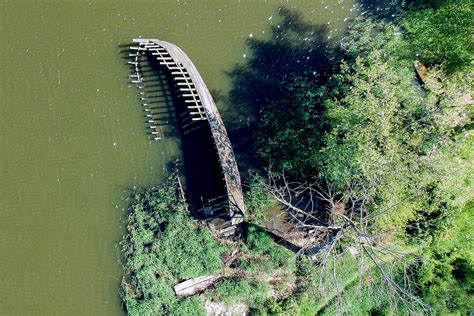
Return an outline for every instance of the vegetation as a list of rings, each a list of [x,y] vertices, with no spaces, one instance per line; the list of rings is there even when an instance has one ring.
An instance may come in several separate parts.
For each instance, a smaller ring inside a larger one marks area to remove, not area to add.
[[[474,224],[472,220],[474,217],[474,206],[472,202],[456,215],[456,218],[454,218],[452,228],[443,234],[428,248],[424,251],[417,277],[425,300],[432,305],[434,309],[444,314],[452,313],[454,311],[470,311],[474,305],[474,299],[473,295],[474,287]]]
[[[262,229],[252,225],[248,227],[240,255],[232,269],[224,268],[223,257],[230,252],[230,244],[221,244],[211,235],[206,227],[202,227],[195,223],[185,211],[185,206],[177,191],[177,179],[175,174],[169,176],[168,180],[160,186],[137,191],[132,194],[126,222],[127,233],[121,243],[125,261],[125,275],[122,281],[122,300],[128,315],[152,315],[161,314],[184,315],[196,315],[205,314],[204,300],[209,299],[230,305],[237,302],[245,302],[252,310],[266,310],[266,305],[273,301],[270,288],[276,293],[286,292],[289,284],[294,283],[295,255],[290,251],[275,244],[272,238]],[[203,293],[187,298],[177,298],[172,287],[181,281],[204,275],[222,275],[223,279]]]
[[[416,56],[420,56],[421,61],[429,65],[438,65],[442,64],[444,68],[449,74],[458,71],[469,71],[469,67],[472,67],[474,48],[472,33],[473,5],[472,1],[466,0],[457,0],[455,1],[443,1],[428,3],[431,7],[425,8],[422,10],[413,10],[406,13],[404,18],[401,22],[408,40],[413,52]]]
[[[290,271],[294,271],[296,267],[295,268],[294,254],[290,251],[280,246],[276,246],[273,238],[260,227],[253,225],[248,226],[246,240],[244,244],[244,249],[249,251],[253,255],[258,258],[260,255],[260,264],[268,263],[263,271],[271,271],[280,268],[288,269]],[[252,260],[250,260],[241,262],[241,265],[246,265],[248,270],[252,265]],[[261,260],[263,256],[264,260]]]
[[[122,283],[123,301],[128,314],[172,314],[183,315],[204,313],[203,300],[217,301],[229,305],[243,301],[254,314],[308,315],[323,314],[466,314],[473,311],[474,269],[473,231],[474,209],[472,107],[473,56],[471,20],[473,6],[468,0],[441,0],[437,1],[418,1],[391,20],[364,15],[354,19],[336,47],[327,42],[326,28],[307,24],[293,11],[281,10],[281,23],[273,28],[273,37],[267,41],[252,39],[249,43],[253,53],[248,62],[252,67],[236,68],[231,74],[236,86],[231,95],[233,101],[255,117],[254,148],[260,164],[267,168],[268,177],[254,176],[248,182],[246,200],[249,213],[241,242],[222,244],[189,218],[175,190],[174,176],[163,186],[134,194],[127,219],[127,236],[122,243],[126,273]],[[274,237],[262,228],[267,210],[277,202],[285,206],[293,221],[295,229],[318,241],[318,246],[295,253],[275,243]],[[172,288],[178,281],[207,274],[221,275],[221,279],[202,293],[186,298],[176,298]],[[421,61],[428,69],[421,79],[414,70],[415,59]],[[269,54],[275,61],[270,68],[267,64]]]
[[[274,198],[289,206],[291,196],[308,192],[319,193],[332,208],[329,212],[320,209],[320,217],[329,216],[329,223],[344,231],[347,237],[343,238],[338,231],[333,238],[339,241],[332,243],[341,252],[351,248],[370,254],[378,247],[388,247],[403,255],[403,260],[390,259],[389,267],[379,266],[380,260],[372,260],[377,269],[367,268],[371,272],[370,283],[345,286],[347,279],[339,269],[337,282],[342,288],[336,297],[304,291],[300,296],[307,301],[309,297],[328,297],[331,303],[324,307],[327,313],[393,312],[396,305],[399,311],[423,312],[427,308],[416,296],[421,298],[437,312],[468,312],[473,304],[468,298],[472,294],[472,249],[460,250],[459,240],[441,236],[453,236],[473,214],[463,210],[473,198],[473,182],[469,177],[473,174],[472,97],[472,5],[469,1],[442,1],[432,6],[417,4],[392,21],[363,16],[356,18],[341,41],[339,65],[331,64],[317,75],[303,70],[285,79],[285,92],[267,100],[261,107],[255,138],[256,152],[262,165],[270,167],[273,174],[282,170],[293,181],[315,182],[321,186],[315,191],[308,186],[298,192],[287,185],[285,194],[277,187],[283,184],[277,180],[265,190]],[[357,229],[364,231],[378,246],[369,248],[358,240],[354,242],[354,235],[361,237]],[[428,67],[427,73],[420,82],[413,66],[416,58]],[[397,295],[413,304],[394,304]],[[411,280],[407,288],[398,288],[397,282]],[[320,278],[332,271],[327,266]],[[364,218],[370,220],[358,227]],[[381,295],[393,291],[396,295]],[[386,279],[388,269],[393,273]],[[363,272],[356,279],[364,279]],[[318,311],[318,302],[312,305]],[[337,200],[340,211],[335,208]],[[354,221],[345,220],[350,216]]]
[[[265,216],[264,211],[275,203],[261,187],[258,183],[263,179],[258,175],[254,175],[256,176],[250,178],[245,196],[247,212],[248,212],[250,217],[256,222],[260,222]]]
[[[128,314],[135,315],[177,314],[181,315],[196,314],[204,314],[203,303],[196,297],[181,299],[177,298],[172,287],[181,280],[214,273],[223,267],[221,257],[227,250],[225,246],[220,246],[207,230],[197,226],[185,212],[185,207],[177,192],[176,176],[172,175],[163,185],[136,192],[132,195],[126,222],[127,234],[121,244],[125,260],[125,275],[122,281],[122,298]]]
[[[249,306],[250,310],[258,314],[265,313],[274,305],[278,305],[276,298],[286,297],[292,293],[291,288],[295,286],[295,278],[294,274],[296,267],[296,260],[294,253],[276,244],[270,235],[261,228],[250,224],[246,230],[245,237],[240,256],[235,262],[234,275],[237,277],[224,280],[206,293],[209,298],[222,302],[229,305],[238,302],[244,302]]]

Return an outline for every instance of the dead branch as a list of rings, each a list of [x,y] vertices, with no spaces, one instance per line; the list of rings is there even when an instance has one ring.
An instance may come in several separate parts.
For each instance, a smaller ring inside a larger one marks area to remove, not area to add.
[[[375,213],[370,213],[367,207],[373,197],[374,188],[377,184],[377,180],[368,185],[356,179],[347,184],[345,189],[339,191],[328,183],[304,183],[289,180],[283,172],[277,176],[268,173],[268,181],[256,178],[265,192],[283,206],[294,226],[293,231],[298,232],[304,232],[308,238],[318,236],[319,245],[308,244],[308,249],[301,249],[301,253],[312,249],[310,258],[317,264],[319,271],[319,287],[321,291],[335,292],[336,306],[341,306],[342,293],[348,284],[343,284],[338,268],[340,259],[351,254],[357,258],[358,268],[359,287],[363,286],[363,278],[374,271],[379,275],[382,285],[389,297],[389,302],[392,312],[396,312],[398,307],[401,303],[411,312],[421,311],[425,313],[429,313],[429,307],[413,294],[414,282],[409,276],[407,263],[412,254],[407,249],[402,249],[389,238],[382,238],[381,233],[374,230],[373,224],[376,219],[391,210],[380,210]],[[399,282],[395,275],[401,275],[402,282]]]

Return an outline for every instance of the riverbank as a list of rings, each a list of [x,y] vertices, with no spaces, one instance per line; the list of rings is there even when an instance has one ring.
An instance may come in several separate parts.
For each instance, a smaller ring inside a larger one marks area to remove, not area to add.
[[[239,100],[255,113],[253,143],[263,176],[253,175],[248,182],[247,202],[248,214],[232,240],[212,240],[231,247],[219,254],[221,267],[176,279],[165,287],[168,292],[173,285],[176,301],[192,299],[196,310],[203,315],[209,305],[258,314],[402,314],[428,314],[434,312],[469,312],[470,275],[474,266],[467,247],[445,253],[442,248],[453,249],[457,239],[466,230],[462,218],[471,215],[472,183],[469,179],[472,157],[471,98],[468,83],[473,73],[460,57],[469,53],[463,36],[470,7],[462,0],[457,0],[459,7],[449,3],[434,6],[411,6],[393,20],[369,11],[354,19],[338,45],[332,46],[327,42],[327,28],[306,23],[294,10],[280,10],[282,24],[273,29],[272,38],[250,40],[249,45],[253,53],[248,62],[250,66],[234,73],[235,94],[256,96]],[[460,51],[444,51],[447,42],[431,39],[428,54],[419,40],[419,32],[428,37],[439,32],[459,43]],[[439,19],[458,24],[457,36],[445,30]],[[419,63],[426,63],[423,80],[415,81]],[[268,69],[266,56],[280,56],[280,60]],[[140,303],[152,302],[146,294],[131,297]],[[161,313],[172,313],[173,307],[161,304]],[[456,287],[456,291],[447,293],[445,284]],[[196,259],[193,255],[181,259],[191,262]],[[455,241],[445,238],[454,232]],[[206,257],[206,247],[198,250]],[[163,260],[157,252],[154,260]],[[156,298],[164,297],[158,290]],[[439,260],[441,252],[445,259]]]

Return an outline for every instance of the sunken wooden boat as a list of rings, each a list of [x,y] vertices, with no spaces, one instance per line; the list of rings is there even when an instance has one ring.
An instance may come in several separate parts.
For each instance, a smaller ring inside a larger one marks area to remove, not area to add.
[[[177,46],[168,42],[156,39],[140,39],[134,39],[129,54],[130,60],[133,69],[132,82],[136,84],[140,90],[140,96],[147,118],[153,139],[159,141],[162,137],[159,126],[156,122],[158,114],[153,109],[153,96],[144,79],[143,65],[145,61],[152,68],[165,74],[166,80],[172,84],[175,111],[174,116],[179,127],[184,160],[186,201],[191,207],[195,215],[211,220],[217,231],[232,233],[232,227],[241,222],[245,212],[240,176],[231,144],[225,127],[215,103],[204,81],[190,58]]]

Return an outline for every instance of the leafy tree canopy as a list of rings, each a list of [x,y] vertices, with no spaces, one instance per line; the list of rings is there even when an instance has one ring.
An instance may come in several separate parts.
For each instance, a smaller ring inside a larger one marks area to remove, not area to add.
[[[454,249],[457,241],[441,239],[442,235],[463,224],[459,215],[464,206],[474,198],[473,172],[472,95],[472,3],[464,0],[452,0],[407,11],[394,21],[380,21],[364,16],[356,18],[341,41],[339,63],[326,78],[302,71],[286,81],[283,92],[273,99],[269,97],[261,108],[258,127],[255,136],[256,152],[262,164],[298,179],[316,179],[335,187],[343,197],[350,183],[357,181],[369,195],[365,209],[377,217],[371,232],[383,231],[391,227],[398,232],[397,239],[408,244],[413,240],[426,246],[421,256],[418,278],[423,297],[438,310],[447,312],[466,311],[466,294],[473,289],[466,285],[472,274],[472,260],[456,251],[442,251],[441,248]],[[429,69],[421,82],[413,67],[415,59],[421,60]],[[462,275],[462,281],[455,276]]]
[[[454,1],[442,1],[433,8],[428,8],[421,10],[416,10],[408,11],[402,20],[401,24],[405,31],[413,52],[422,62],[431,65],[443,64],[445,70],[449,73],[465,70],[472,66],[474,50],[472,21],[474,17],[473,12],[473,2],[468,0],[458,0]]]

